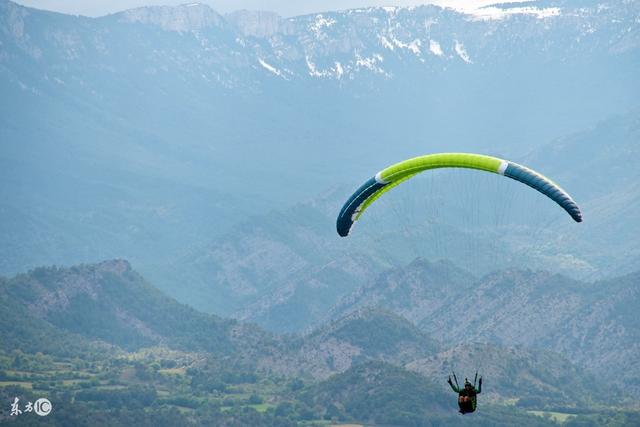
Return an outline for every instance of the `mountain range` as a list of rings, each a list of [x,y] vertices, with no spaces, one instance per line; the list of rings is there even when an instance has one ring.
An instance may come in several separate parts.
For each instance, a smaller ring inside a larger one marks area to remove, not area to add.
[[[347,371],[353,367],[375,361],[409,369],[439,381],[453,370],[481,369],[494,384],[487,398],[499,402],[525,394],[542,397],[557,405],[573,405],[578,403],[570,398],[571,390],[582,389],[585,397],[596,398],[590,390],[607,384],[614,389],[614,378],[603,374],[597,379],[580,366],[594,367],[573,356],[573,364],[556,352],[526,349],[515,339],[504,338],[500,343],[471,344],[469,335],[441,338],[436,328],[418,328],[405,318],[384,309],[366,308],[355,310],[304,335],[275,335],[254,326],[197,312],[164,295],[146,282],[122,259],[92,265],[80,265],[68,269],[42,268],[0,282],[0,295],[3,306],[3,355],[9,355],[19,349],[29,354],[43,353],[59,358],[84,354],[87,360],[120,357],[128,353],[165,348],[160,354],[165,358],[173,352],[183,360],[192,360],[192,367],[204,370],[209,364],[241,367],[264,375],[268,373],[318,381]],[[619,341],[616,349],[627,348],[629,377],[633,377],[633,342]],[[555,341],[577,344],[582,338],[563,332]],[[474,322],[481,327],[491,326],[494,321],[486,316]],[[607,359],[611,356],[595,344],[591,350]],[[450,318],[451,329],[455,332],[460,322]],[[629,324],[625,327],[632,333],[637,333],[637,325]],[[505,298],[516,301],[521,297],[505,294]],[[507,310],[496,315],[505,319]],[[479,332],[474,338],[483,339]]]
[[[549,270],[549,264],[564,260],[557,269],[574,275],[598,277],[635,270],[638,248],[623,238],[623,260],[602,259],[602,241],[637,226],[636,160],[639,37],[636,2],[542,2],[523,5],[504,4],[484,9],[482,17],[435,6],[404,8],[371,8],[287,18],[264,12],[239,12],[222,16],[204,4],[139,8],[94,19],[35,10],[4,0],[0,1],[0,83],[3,95],[0,118],[2,188],[0,272],[10,275],[42,265],[69,265],[118,257],[129,259],[159,286],[185,301],[163,277],[192,274],[174,261],[213,245],[253,218],[284,210],[302,201],[317,201],[328,191],[336,192],[327,209],[333,218],[350,191],[378,169],[409,156],[436,151],[480,151],[521,160],[566,184],[585,205],[585,233],[577,255],[572,245],[548,251],[546,240],[541,253],[523,260]],[[477,234],[457,229],[457,243]],[[317,227],[313,219],[303,218],[304,227]],[[211,286],[209,277],[193,286]],[[606,241],[607,253],[618,246]]]
[[[638,326],[632,315],[637,274],[613,282],[588,285],[543,273],[508,271],[487,277],[483,282],[463,287],[451,282],[456,273],[451,266],[439,266],[418,260],[403,270],[384,274],[376,284],[356,293],[339,308],[343,313],[307,334],[296,336],[281,336],[266,332],[255,326],[200,313],[165,296],[136,273],[125,260],[113,260],[94,265],[81,265],[69,269],[43,268],[2,281],[3,331],[7,332],[4,351],[21,348],[62,356],[65,352],[114,347],[132,352],[147,347],[167,346],[179,351],[204,352],[214,358],[243,357],[247,362],[271,371],[318,378],[324,378],[367,360],[379,360],[433,374],[446,375],[448,366],[456,359],[473,358],[481,365],[480,354],[487,358],[485,369],[495,376],[506,375],[500,360],[504,348],[517,346],[519,351],[508,350],[510,357],[536,359],[528,353],[565,354],[574,365],[555,355],[558,362],[539,363],[543,366],[558,366],[556,375],[575,375],[576,366],[583,366],[607,382],[613,383],[621,366],[627,373],[625,382],[633,383]],[[603,307],[587,315],[583,313],[590,304]],[[601,290],[590,299],[585,297],[594,287]],[[41,331],[49,331],[51,337],[43,340]],[[76,342],[70,349],[64,342]],[[20,328],[13,334],[12,324]],[[571,318],[581,320],[572,325]]]

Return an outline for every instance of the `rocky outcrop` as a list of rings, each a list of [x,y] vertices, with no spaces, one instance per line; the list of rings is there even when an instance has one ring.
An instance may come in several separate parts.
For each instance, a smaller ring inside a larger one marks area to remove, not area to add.
[[[266,38],[278,33],[292,33],[293,27],[275,13],[266,11],[253,11],[241,10],[226,15],[225,19],[231,23],[244,36],[249,36],[261,38]]]
[[[128,10],[119,14],[121,20],[125,22],[140,23],[158,26],[166,30],[184,32],[201,30],[210,27],[220,27],[225,23],[224,18],[208,6],[203,4],[195,3],[171,7],[173,6],[160,6],[144,7]]]

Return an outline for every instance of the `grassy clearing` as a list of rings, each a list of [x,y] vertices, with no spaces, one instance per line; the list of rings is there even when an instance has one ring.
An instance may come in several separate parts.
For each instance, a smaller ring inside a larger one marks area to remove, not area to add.
[[[186,375],[186,369],[183,367],[178,367],[176,368],[170,368],[162,369],[158,370],[159,373],[167,375],[178,375],[182,376]]]
[[[94,389],[99,390],[124,390],[128,389],[128,387],[123,385],[110,385],[106,384],[108,385],[101,385],[94,387]]]
[[[67,380],[62,380],[62,384],[65,386],[76,386],[82,383],[87,381],[83,379],[65,379]]]
[[[176,405],[170,405],[173,407],[177,409],[180,413],[185,414],[191,414],[195,412],[196,411],[192,408]]]
[[[256,411],[264,413],[265,412],[270,408],[274,407],[275,406],[268,404],[265,403],[261,404],[255,404],[247,405],[250,407],[256,410]]]

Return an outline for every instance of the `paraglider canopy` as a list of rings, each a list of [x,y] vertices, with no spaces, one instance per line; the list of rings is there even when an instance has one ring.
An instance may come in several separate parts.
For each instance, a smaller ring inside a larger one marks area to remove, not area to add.
[[[533,170],[513,162],[490,156],[468,153],[439,153],[417,157],[400,162],[383,169],[367,181],[350,196],[343,206],[338,216],[336,224],[338,234],[343,237],[348,236],[354,224],[368,207],[382,195],[396,186],[420,173],[431,169],[446,168],[461,168],[474,169],[494,173],[508,177],[527,185],[543,194],[558,204],[577,222],[582,222],[582,214],[578,206],[568,193],[548,178]]]

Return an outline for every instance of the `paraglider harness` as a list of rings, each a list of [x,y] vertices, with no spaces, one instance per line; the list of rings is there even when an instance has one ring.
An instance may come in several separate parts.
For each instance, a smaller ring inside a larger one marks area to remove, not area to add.
[[[471,384],[465,377],[465,386],[460,389],[455,373],[452,373],[454,381],[453,383],[450,375],[448,382],[454,392],[458,393],[458,398],[459,412],[462,414],[472,413],[476,410],[477,404],[477,394],[481,393],[482,383],[482,377],[480,377],[478,382],[478,373],[476,372],[473,384]],[[475,384],[478,383],[478,389]]]

